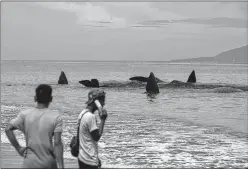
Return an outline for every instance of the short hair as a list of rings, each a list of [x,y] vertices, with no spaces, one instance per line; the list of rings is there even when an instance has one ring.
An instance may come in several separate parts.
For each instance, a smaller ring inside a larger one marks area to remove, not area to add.
[[[101,100],[105,100],[106,96],[104,95],[102,96],[100,96],[96,99]]]
[[[52,87],[50,85],[42,84],[40,85],[36,88],[36,94],[37,102],[39,103],[46,104],[50,102],[51,102],[52,92]]]

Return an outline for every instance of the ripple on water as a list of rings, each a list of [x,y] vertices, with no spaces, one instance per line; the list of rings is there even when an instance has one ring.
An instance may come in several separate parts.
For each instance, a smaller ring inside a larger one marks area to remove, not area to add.
[[[209,129],[200,128],[196,126],[188,126],[170,123],[170,125],[163,125],[164,132],[156,133],[154,129],[163,124],[151,125],[150,124],[144,125],[148,122],[143,121],[138,128],[134,131],[134,135],[129,133],[133,130],[130,126],[126,125],[125,133],[127,134],[126,137],[114,137],[115,142],[112,143],[120,146],[123,148],[115,148],[115,152],[118,156],[123,158],[123,162],[129,164],[130,162],[126,157],[134,156],[131,161],[135,166],[143,164],[145,162],[148,167],[197,167],[201,166],[204,167],[209,167],[213,166],[218,167],[228,166],[223,163],[229,160],[235,163],[236,159],[232,158],[232,156],[242,158],[247,155],[245,151],[240,151],[238,144],[245,145],[247,146],[245,142],[235,142],[235,138],[230,138],[224,134],[220,135],[220,131],[214,132],[215,131],[207,132],[205,131]],[[235,166],[244,166],[247,161],[246,159],[245,163]],[[105,135],[104,139],[108,140],[107,135]],[[127,154],[122,151],[130,152]],[[121,143],[117,141],[121,139]],[[232,147],[232,145],[236,145],[236,147]],[[145,131],[145,134],[141,134]],[[237,153],[238,151],[243,153]]]
[[[228,135],[221,126],[215,126],[211,128],[207,128],[203,126],[198,126],[192,123],[186,123],[173,120],[175,119],[157,118],[149,116],[149,120],[146,119],[137,115],[130,118],[123,115],[118,115],[113,114],[108,120],[109,120],[105,127],[104,134],[99,143],[100,148],[99,149],[100,157],[103,163],[103,167],[131,167],[135,168],[142,167],[178,167],[226,167],[230,166],[235,167],[247,167],[248,161],[247,148],[248,150],[247,140],[243,137],[238,138],[232,135]],[[72,116],[65,114],[64,116],[65,122],[63,136],[65,152],[65,158],[73,158],[70,154],[69,142],[73,135],[76,134],[76,121],[77,115]],[[4,116],[8,119],[12,118],[13,115],[6,113],[7,111],[14,112],[18,109],[14,108],[6,108]],[[18,138],[24,140],[23,134],[17,132]],[[0,135],[5,137],[3,131]]]

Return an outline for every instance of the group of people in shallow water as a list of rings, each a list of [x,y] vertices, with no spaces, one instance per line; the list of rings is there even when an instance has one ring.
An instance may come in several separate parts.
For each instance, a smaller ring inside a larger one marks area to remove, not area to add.
[[[19,155],[23,157],[23,168],[64,168],[63,152],[64,148],[62,139],[63,125],[63,120],[61,114],[57,111],[53,111],[49,109],[49,105],[52,101],[53,98],[52,93],[52,87],[45,84],[41,84],[36,89],[36,93],[34,99],[37,103],[36,107],[27,109],[20,111],[16,117],[10,121],[5,130],[8,139]],[[96,169],[101,167],[101,162],[98,156],[98,142],[102,136],[105,123],[108,115],[106,109],[102,108],[100,110],[95,101],[98,100],[103,108],[105,101],[106,93],[100,89],[93,89],[88,94],[88,101],[86,102],[86,106],[79,115],[77,120],[78,122],[78,152],[77,159],[78,157],[78,164],[80,169]],[[13,130],[19,130],[24,133],[26,141],[26,147],[22,147],[17,140]],[[99,125],[97,124],[96,115],[94,114],[97,110],[101,112],[99,115],[101,120]]]

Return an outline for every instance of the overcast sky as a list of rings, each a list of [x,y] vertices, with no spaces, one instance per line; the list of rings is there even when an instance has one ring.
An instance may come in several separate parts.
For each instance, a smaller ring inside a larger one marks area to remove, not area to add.
[[[82,2],[2,2],[1,11],[1,59],[6,60],[99,60],[138,60],[167,61],[173,59],[214,56],[223,51],[247,45],[247,2],[148,2]]]

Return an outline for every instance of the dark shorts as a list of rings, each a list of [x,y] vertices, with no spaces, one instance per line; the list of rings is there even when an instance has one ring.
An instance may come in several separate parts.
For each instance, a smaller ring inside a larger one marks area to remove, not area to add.
[[[98,166],[93,166],[83,163],[82,161],[78,160],[79,168],[80,169],[98,169]]]

